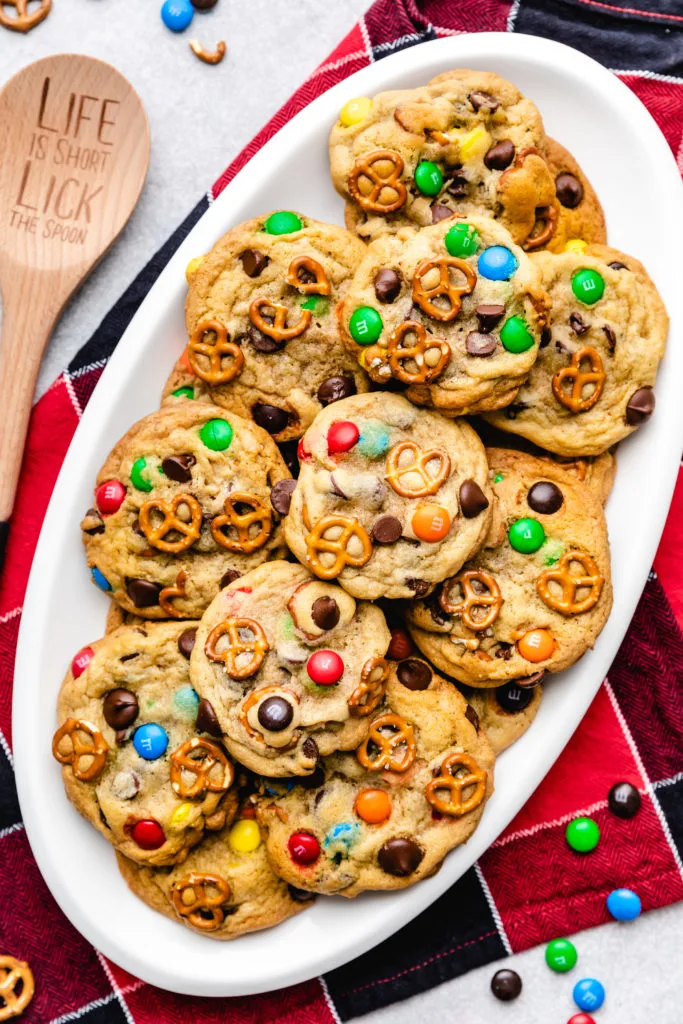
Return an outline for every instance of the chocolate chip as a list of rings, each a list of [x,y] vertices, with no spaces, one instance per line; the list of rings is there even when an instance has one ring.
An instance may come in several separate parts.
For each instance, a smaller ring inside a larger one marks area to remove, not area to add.
[[[214,7],[218,0],[192,0],[192,3],[195,9],[200,10],[208,10]]]
[[[378,853],[378,863],[385,873],[398,877],[406,877],[413,873],[419,866],[424,856],[424,852],[413,839],[396,837],[389,840],[383,844]]]
[[[289,422],[289,416],[286,411],[272,405],[261,403],[256,403],[252,408],[252,417],[256,423],[270,434],[276,434],[282,432],[287,426]]]
[[[119,660],[123,663],[133,660],[139,657],[139,652],[123,655]]]
[[[328,596],[323,596],[316,599],[313,604],[311,610],[311,616],[315,624],[321,629],[326,631],[335,627],[339,621],[340,617],[340,609],[335,599]]]
[[[241,577],[242,574],[237,571],[233,569],[230,569],[225,572],[220,581],[219,586],[221,590],[226,587],[237,579]]]
[[[405,582],[407,587],[412,590],[416,597],[419,598],[424,596],[430,591],[430,583],[424,580],[418,578],[414,578],[406,578]]]
[[[131,525],[131,530],[137,535],[143,537],[145,536],[140,525],[139,521],[139,517],[136,517],[133,521]]]
[[[447,187],[447,192],[455,198],[464,198],[467,194],[469,182],[464,176],[459,175],[455,175]]]
[[[259,705],[257,716],[259,722],[262,727],[269,731],[279,732],[287,728],[293,719],[293,709],[291,703],[281,696],[274,695],[267,698]]]
[[[195,628],[190,628],[183,631],[179,636],[177,642],[178,650],[182,656],[189,660],[190,657],[195,644],[197,629]]]
[[[552,339],[552,334],[550,328],[544,327],[541,332],[540,348],[546,348],[550,343]]]
[[[468,479],[461,484],[459,492],[459,498],[461,511],[464,517],[468,519],[475,518],[489,506],[489,501],[486,497],[481,488],[474,480]]]
[[[612,786],[608,795],[608,804],[610,811],[618,817],[625,820],[632,818],[638,813],[641,805],[641,797],[637,788],[628,782],[619,782]]]
[[[261,331],[252,324],[249,328],[248,338],[250,345],[255,351],[268,354],[278,351],[284,347],[285,342],[279,342],[273,339]]]
[[[644,387],[635,391],[629,400],[626,409],[626,421],[630,426],[635,426],[639,425],[651,416],[655,407],[655,397],[652,387]]]
[[[526,410],[530,406],[526,403],[522,402],[517,402],[505,407],[504,412],[507,419],[515,419],[519,412]]]
[[[165,475],[175,482],[189,482],[192,478],[191,469],[196,463],[196,457],[192,454],[188,453],[175,456],[169,456],[162,461],[162,469]]]
[[[465,711],[465,716],[469,722],[473,725],[477,733],[480,731],[480,722],[478,714],[472,706],[468,704]]]
[[[580,336],[584,334],[590,329],[590,325],[586,323],[578,312],[572,312],[569,317],[568,323],[573,332],[577,335]]]
[[[277,482],[272,486],[270,498],[271,503],[276,512],[283,516],[288,515],[290,508],[292,495],[297,483],[294,479],[285,479]]]
[[[628,269],[626,265],[618,261],[612,261],[608,266],[612,269],[617,270]]]
[[[85,515],[82,526],[83,531],[90,536],[103,533],[105,529],[103,518],[96,508],[90,508]]]
[[[484,157],[484,163],[487,168],[491,170],[505,170],[513,161],[515,154],[515,147],[511,140],[504,139],[490,147]]]
[[[382,303],[393,303],[398,297],[401,291],[402,281],[400,274],[395,270],[391,268],[384,268],[379,270],[374,279],[374,287],[377,300]]]
[[[408,689],[414,691],[420,691],[428,688],[432,679],[432,672],[429,666],[425,662],[415,658],[410,658],[400,662],[396,670],[396,674],[399,682]]]
[[[211,703],[207,699],[202,699],[199,704],[196,719],[196,727],[198,731],[208,733],[213,736],[218,737],[222,735],[218,721]]]
[[[433,621],[439,625],[446,625],[450,620],[450,616],[444,611],[439,602],[438,597],[438,591],[434,590],[425,600],[425,604]]]
[[[579,205],[583,198],[584,194],[583,186],[578,178],[574,175],[568,172],[562,172],[555,178],[556,195],[559,201],[564,208],[574,209]]]
[[[319,387],[317,393],[317,398],[321,405],[327,406],[337,401],[347,398],[356,394],[357,390],[355,381],[352,377],[346,376],[337,376],[326,379]]]
[[[490,356],[495,350],[497,346],[497,340],[495,336],[491,334],[472,331],[468,333],[466,340],[466,350],[468,355],[475,357],[483,357]]]
[[[547,481],[542,481],[533,485],[528,492],[527,497],[527,503],[532,510],[540,514],[549,515],[556,513],[562,505],[564,500],[562,492],[559,487],[552,483]]]
[[[432,223],[435,224],[445,219],[447,219],[453,216],[454,212],[446,205],[437,203],[432,206]]]
[[[496,972],[491,981],[491,989],[494,996],[501,1001],[512,1001],[520,995],[522,988],[522,981],[519,975],[515,971],[508,969],[503,969]]]
[[[159,605],[159,595],[162,588],[161,584],[149,581],[139,578],[126,578],[126,591],[136,608],[142,608]]]
[[[533,688],[529,687],[522,688],[515,681],[495,689],[495,697],[497,702],[502,710],[509,713],[516,713],[521,711],[528,707],[534,697]]]
[[[300,783],[303,788],[308,790],[317,789],[322,786],[325,780],[325,776],[324,769],[321,762],[318,762],[314,770],[311,774],[304,776],[300,776],[296,778],[296,782]]]
[[[239,258],[242,262],[243,268],[248,277],[255,278],[259,276],[268,264],[270,262],[269,257],[259,250],[251,249],[247,249],[241,253]]]
[[[294,902],[301,903],[309,902],[316,899],[316,893],[309,892],[298,888],[288,883],[288,890],[290,897]]]
[[[485,108],[491,113],[495,112],[500,105],[500,101],[490,94],[482,90],[475,90],[470,93],[468,98],[475,111]]]
[[[505,313],[505,306],[502,304],[485,303],[477,306],[475,313],[478,319],[480,332],[486,334],[492,331],[497,325]]]
[[[505,661],[509,661],[512,656],[512,645],[504,642],[500,642],[495,652],[494,657],[503,659]]]
[[[319,752],[318,747],[315,741],[312,737],[307,737],[302,744],[302,754],[309,760],[317,760]]]
[[[607,325],[603,325],[602,329],[607,339],[608,345],[609,354],[612,355],[614,354],[616,347],[616,336],[612,328]]]
[[[298,441],[279,442],[278,447],[287,467],[293,478],[298,479],[300,468],[297,452]]]
[[[372,527],[372,535],[374,540],[380,544],[390,544],[394,543],[400,538],[403,528],[401,521],[396,517],[389,515],[383,515],[376,520]]]
[[[527,677],[521,677],[515,680],[516,685],[522,688],[532,688],[541,683],[544,679],[546,674],[546,670],[541,670]]]
[[[108,692],[105,696],[103,702],[103,715],[108,725],[114,730],[123,730],[129,727],[137,718],[139,711],[138,701],[135,694],[125,688],[118,688]]]

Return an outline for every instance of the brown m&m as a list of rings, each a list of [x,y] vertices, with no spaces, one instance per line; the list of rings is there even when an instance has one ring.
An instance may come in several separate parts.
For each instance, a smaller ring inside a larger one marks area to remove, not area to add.
[[[395,672],[400,683],[408,689],[414,691],[420,691],[428,688],[432,679],[432,672],[429,666],[425,662],[415,658],[409,658],[399,663]]]
[[[613,814],[622,819],[629,819],[634,817],[639,811],[641,804],[641,797],[637,788],[629,782],[623,781],[615,784],[611,788],[608,795],[608,803],[609,809]]]
[[[540,481],[532,486],[529,491],[527,497],[527,503],[532,510],[540,514],[549,515],[557,512],[563,504],[564,498],[560,489],[554,484],[548,481]]]

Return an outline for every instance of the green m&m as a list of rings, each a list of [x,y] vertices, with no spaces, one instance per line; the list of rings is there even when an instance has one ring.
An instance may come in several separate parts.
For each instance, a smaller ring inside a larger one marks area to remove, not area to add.
[[[233,430],[230,424],[227,420],[216,418],[206,422],[199,432],[199,436],[206,447],[214,451],[221,451],[225,450],[230,446],[233,436]]]
[[[194,400],[194,389],[188,386],[184,386],[179,388],[172,392],[172,395],[175,397],[189,399]]]
[[[312,295],[299,304],[301,309],[309,310],[316,313],[317,316],[323,316],[327,314],[329,310],[329,299],[323,296],[317,295]]]
[[[263,230],[272,235],[280,235],[292,233],[299,231],[303,228],[303,222],[297,214],[289,211],[277,211],[268,217],[263,226]]]
[[[534,339],[525,322],[521,317],[515,315],[508,318],[500,331],[500,339],[505,349],[510,352],[515,354],[525,352],[534,345]]]
[[[429,161],[422,161],[417,165],[414,176],[415,183],[418,189],[424,194],[430,196],[438,195],[443,186],[444,181],[442,171],[436,163]]]
[[[130,474],[130,478],[135,488],[144,492],[150,492],[153,485],[144,474],[147,466],[146,458],[140,456],[133,464]]]
[[[576,851],[584,853],[592,851],[597,846],[600,839],[600,830],[598,825],[593,819],[586,817],[579,817],[570,822],[567,826],[565,834],[568,845]]]
[[[379,313],[373,307],[358,307],[350,317],[349,330],[352,337],[359,345],[369,345],[375,343],[379,338],[383,329],[383,322]]]
[[[557,939],[548,943],[545,952],[545,959],[548,966],[554,971],[561,973],[565,973],[569,971],[576,965],[578,958],[578,954],[576,948],[573,943],[566,939]]]
[[[585,268],[576,272],[572,278],[571,285],[574,296],[580,301],[587,305],[591,305],[601,299],[604,293],[605,283],[602,277],[596,270]]]
[[[512,523],[508,531],[508,538],[511,546],[518,552],[528,554],[536,552],[545,541],[545,532],[540,522],[531,518],[522,518]]]
[[[450,228],[445,237],[445,245],[447,250],[451,256],[463,258],[473,255],[477,250],[479,246],[479,235],[475,228],[471,225],[460,222],[455,224]]]

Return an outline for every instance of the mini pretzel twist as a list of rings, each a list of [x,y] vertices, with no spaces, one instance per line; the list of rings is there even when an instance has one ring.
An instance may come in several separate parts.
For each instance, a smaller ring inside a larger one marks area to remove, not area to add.
[[[241,347],[230,341],[226,327],[217,320],[204,320],[197,325],[188,344],[188,360],[193,373],[208,384],[214,386],[230,382],[242,372],[245,360]],[[212,345],[203,340],[206,334],[211,332],[215,333],[215,341]],[[223,367],[223,360],[227,357],[232,357],[232,361],[227,367]],[[200,357],[209,361],[208,370],[200,360]]]
[[[179,553],[188,549],[198,540],[201,531],[202,511],[199,502],[190,494],[181,493],[172,498],[170,502],[160,499],[152,499],[142,505],[139,515],[140,526],[149,544],[161,551],[172,553]],[[185,522],[176,514],[180,506],[186,506],[190,513],[190,522]],[[162,515],[161,522],[154,526],[152,515],[155,511]],[[173,541],[164,539],[174,531],[182,536]]]
[[[440,257],[422,261],[414,271],[412,297],[422,310],[433,319],[444,322],[452,321],[460,313],[462,296],[472,294],[478,277],[473,269],[466,261],[456,257]],[[423,284],[424,277],[437,267],[439,271],[439,282],[431,288],[425,288]],[[452,282],[450,274],[454,267],[465,279],[459,284]],[[447,297],[449,304],[448,308],[437,306],[434,300],[440,297]]]
[[[223,923],[225,916],[222,906],[230,899],[231,888],[227,881],[217,875],[193,872],[173,884],[170,895],[173,907],[180,918],[186,918],[193,927],[206,931],[216,930]],[[189,903],[185,898],[189,894]]]
[[[552,387],[553,393],[558,402],[575,414],[579,412],[588,410],[596,404],[602,393],[606,378],[601,357],[597,350],[589,346],[583,346],[574,353],[571,359],[570,365],[561,369],[554,374],[552,381]],[[583,386],[590,383],[594,384],[594,389],[588,397],[582,397]],[[581,370],[582,361],[588,361],[590,365],[590,371]],[[570,381],[572,390],[568,393],[563,386],[565,381]]]
[[[536,219],[544,224],[543,229],[536,234],[528,236],[522,246],[525,251],[531,251],[543,247],[548,244],[556,229],[558,217],[558,212],[555,204],[550,206],[538,207],[536,211]]]
[[[393,447],[387,457],[385,478],[395,492],[403,497],[417,498],[436,494],[449,475],[451,467],[450,458],[443,450],[436,448],[423,451],[418,444],[412,441],[404,441]],[[428,473],[427,464],[438,459],[438,468],[435,474]],[[410,452],[412,456],[411,462],[400,464],[401,456],[406,452]]]
[[[390,669],[388,664],[384,658],[377,657],[367,660],[363,667],[359,684],[351,695],[348,701],[349,710],[352,717],[365,717],[373,712],[383,698],[385,693]]]
[[[385,770],[404,773],[412,764],[416,754],[416,747],[413,726],[400,716],[393,713],[387,713],[380,716],[372,723],[367,738],[357,749],[357,759],[362,766],[371,771]],[[369,751],[371,743],[378,751],[374,754]],[[383,733],[381,729],[392,729],[390,733]],[[402,746],[404,750],[400,753]]]
[[[336,578],[346,566],[361,567],[368,562],[372,554],[372,544],[366,530],[355,520],[340,514],[329,514],[318,520],[313,526],[306,539],[307,549],[307,559],[311,569],[319,578],[329,580]],[[348,543],[354,537],[359,541],[362,549],[360,553],[355,555],[348,551]],[[330,565],[324,565],[320,559],[319,554],[325,552],[335,554],[335,561]],[[338,526],[341,532],[336,539],[325,538],[325,532]]]
[[[604,579],[595,560],[587,554],[574,549],[562,555],[555,567],[544,571],[537,579],[537,592],[546,605],[566,616],[578,614],[588,611],[596,605],[601,595]],[[579,563],[583,572],[577,576],[571,574],[571,563]],[[549,582],[556,582],[561,588],[561,595],[556,595],[550,589]],[[577,601],[576,596],[579,588],[589,588],[588,595]]]
[[[248,714],[255,705],[265,698],[273,695],[282,696],[291,700],[293,704],[299,705],[299,699],[295,693],[284,687],[276,686],[267,686],[251,692],[243,704],[239,714],[239,721],[250,738],[265,744],[265,737],[250,725],[248,718]],[[283,748],[278,749],[287,749],[296,744],[297,739],[293,738],[292,742]]]
[[[357,159],[348,179],[348,190],[353,199],[366,211],[380,213],[390,213],[404,206],[407,196],[407,189],[400,179],[404,168],[404,160],[398,152],[381,148]],[[375,168],[375,164],[386,161],[392,165],[392,169],[388,176],[382,177]],[[371,190],[366,196],[360,191],[359,182],[361,177],[371,181]],[[385,189],[392,191],[396,197],[392,200],[382,201],[381,196]]]
[[[9,955],[1,955],[0,960],[0,999],[2,1003],[0,1010],[0,1021],[5,1021],[22,1014],[33,998],[35,987],[34,978],[28,963],[19,960]],[[17,994],[17,989],[21,983],[21,990]]]
[[[189,573],[185,570],[181,570],[177,575],[175,584],[171,586],[163,587],[159,594],[159,604],[166,615],[170,618],[180,619],[183,618],[183,614],[173,603],[176,598],[186,596],[186,591],[185,586],[189,577]]]
[[[471,569],[463,571],[451,579],[444,582],[439,593],[439,604],[447,614],[459,616],[466,627],[474,631],[479,631],[489,628],[498,618],[503,601],[499,585],[493,576],[484,570]],[[462,592],[462,600],[454,604],[449,598],[450,589],[453,584],[459,585]],[[475,617],[473,613],[477,609],[484,609],[484,617]],[[483,592],[475,591],[473,583],[478,583],[484,588]]]
[[[289,284],[303,294],[316,294],[328,297],[331,293],[331,286],[326,273],[322,265],[310,256],[302,255],[291,261],[286,279]],[[310,281],[300,277],[302,270],[306,274],[313,275],[314,280]]]
[[[206,641],[205,652],[210,661],[224,664],[228,675],[234,679],[243,679],[251,677],[258,671],[270,647],[262,626],[253,619],[236,617],[226,619],[213,628]],[[252,653],[252,658],[242,667],[237,666],[237,657],[243,653]],[[219,652],[216,645],[226,633],[229,641],[229,647]],[[253,635],[252,639],[242,640],[239,633],[240,629],[250,631]]]
[[[63,764],[71,765],[74,776],[81,781],[91,781],[100,775],[106,763],[106,757],[109,747],[102,734],[96,727],[86,721],[80,719],[68,718],[54,734],[52,745],[52,753],[56,760]],[[64,753],[59,748],[61,741],[66,737],[71,741],[71,749]],[[84,757],[92,759],[86,767],[81,767],[81,761]],[[88,737],[87,741],[83,739],[81,733]]]
[[[260,548],[267,543],[272,531],[272,513],[270,507],[255,495],[245,492],[233,492],[225,499],[224,506],[225,514],[215,517],[211,523],[211,533],[216,543],[221,547],[231,551],[249,553]],[[239,513],[235,507],[239,504],[250,506],[252,510]],[[223,532],[225,527],[233,528],[237,535],[235,539]],[[258,532],[254,535],[250,535],[250,527],[258,523]]]
[[[39,6],[29,13],[28,8],[29,0],[0,0],[0,25],[12,30],[26,33],[46,18],[50,12],[52,5],[52,0],[40,0]],[[16,10],[16,16],[10,17],[4,9],[5,6],[13,6]],[[0,1010],[0,1020],[6,1019],[1,1016]]]
[[[387,348],[389,364],[394,377],[408,384],[428,384],[437,378],[446,367],[451,357],[451,349],[446,341],[429,335],[424,326],[416,321],[406,320],[397,327],[390,339]],[[427,363],[426,356],[427,351],[438,351],[438,358],[433,367]],[[403,344],[403,339],[407,333],[414,333],[417,339],[412,346]],[[411,372],[404,368],[403,363],[408,360],[413,360],[417,367],[416,372]]]
[[[472,811],[482,803],[486,792],[487,774],[472,757],[464,753],[452,753],[442,762],[440,775],[429,782],[425,789],[426,798],[433,808],[440,813],[456,817],[460,817]],[[463,799],[463,791],[470,787],[475,787],[472,793],[467,799]],[[446,800],[438,796],[438,791],[449,790],[449,796]],[[464,772],[464,774],[454,774],[454,769],[456,773]]]
[[[273,302],[267,298],[261,297],[252,301],[249,312],[252,324],[263,333],[278,343],[282,343],[295,338],[304,333],[311,323],[312,313],[310,309],[300,309],[301,317],[294,326],[287,327],[287,321],[290,311],[287,307]],[[262,314],[262,309],[270,309],[274,312],[273,323]]]
[[[221,62],[225,56],[227,47],[225,41],[219,41],[216,45],[215,51],[207,51],[198,40],[190,40],[189,45],[193,53],[203,62],[211,65],[215,65]]]
[[[170,769],[171,785],[175,793],[184,799],[200,797],[206,792],[220,793],[226,791],[234,781],[234,770],[220,746],[205,737],[194,736],[187,740],[170,755]],[[211,778],[211,772],[219,765],[223,770],[221,779]],[[194,781],[188,784],[183,773],[188,773],[194,776]]]

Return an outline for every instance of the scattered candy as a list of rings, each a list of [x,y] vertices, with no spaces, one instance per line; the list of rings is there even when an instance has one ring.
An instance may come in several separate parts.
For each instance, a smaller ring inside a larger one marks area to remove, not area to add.
[[[336,421],[330,427],[327,436],[328,452],[332,454],[345,453],[355,446],[359,438],[360,433],[356,424],[350,421]]]
[[[641,797],[637,788],[630,783],[623,781],[615,784],[610,790],[608,796],[608,805],[611,812],[618,817],[626,820],[634,817],[639,811],[641,804]]]
[[[140,490],[147,493],[151,491],[153,485],[144,474],[147,467],[147,462],[144,457],[140,457],[133,463],[130,474],[131,481],[136,489]]]
[[[587,1014],[581,1013],[573,1015],[567,1023],[568,1024],[596,1024],[595,1019]]]
[[[486,249],[479,255],[477,269],[481,276],[490,280],[498,281],[509,280],[514,274],[518,267],[518,260],[510,250],[503,246],[496,245]]]
[[[173,812],[169,820],[171,827],[178,828],[183,828],[189,820],[195,805],[188,802],[186,802],[179,805]]]
[[[552,636],[548,630],[539,628],[528,631],[517,643],[518,652],[524,658],[533,663],[541,662],[550,658],[555,650],[555,642]]]
[[[172,396],[180,398],[185,398],[190,400],[194,399],[194,389],[188,386],[184,386],[179,388],[172,392]]]
[[[302,230],[304,225],[300,217],[295,213],[288,211],[279,211],[270,215],[264,223],[263,230],[267,233],[274,235],[290,234]]]
[[[417,165],[414,177],[417,188],[424,194],[430,196],[438,195],[442,188],[444,181],[442,172],[438,165],[430,161],[422,161]]]
[[[513,549],[521,553],[528,554],[536,552],[543,544],[545,540],[545,532],[541,523],[534,519],[525,517],[512,523],[508,530],[508,539]]]
[[[200,699],[193,687],[189,685],[185,685],[177,690],[174,695],[174,704],[178,710],[196,719],[197,712],[199,707]],[[180,641],[185,634],[181,634],[178,643],[180,648]],[[192,638],[192,645],[194,645],[194,635]]]
[[[363,789],[358,793],[354,805],[355,812],[361,819],[370,824],[378,824],[383,822],[391,816],[391,801],[389,795],[383,789]]]
[[[585,268],[578,271],[573,275],[571,285],[574,296],[580,301],[587,305],[591,305],[601,299],[603,295],[605,286],[604,281],[600,274],[594,270]]]
[[[85,670],[95,654],[92,647],[86,646],[77,653],[72,660],[71,665],[71,671],[74,679],[79,678]]]
[[[603,1005],[605,997],[605,991],[603,985],[596,979],[590,978],[586,978],[578,981],[573,990],[573,998],[578,1007],[582,1010],[597,1010]]]
[[[372,105],[372,100],[366,97],[357,97],[349,100],[345,103],[340,112],[340,121],[344,126],[349,127],[364,121],[369,115]]]
[[[391,639],[387,653],[387,657],[393,660],[400,661],[409,657],[414,651],[413,643],[408,633],[404,629],[397,627],[391,628]]]
[[[576,964],[578,959],[578,954],[576,948],[573,943],[566,939],[557,939],[548,943],[545,952],[545,959],[548,966],[554,971],[560,973],[565,973],[572,969]]]
[[[576,238],[574,239],[570,239],[565,243],[564,250],[566,252],[571,252],[582,253],[587,247],[587,243],[581,239]]]
[[[349,323],[349,330],[353,339],[360,345],[370,345],[377,341],[383,331],[383,322],[379,313],[373,307],[358,307],[351,316]]]
[[[535,341],[534,337],[521,317],[515,315],[509,318],[505,323],[500,331],[500,338],[503,345],[506,350],[516,354],[526,351],[534,345]]]
[[[161,10],[161,17],[164,25],[172,31],[177,32],[182,32],[189,26],[192,21],[194,14],[194,8],[190,0],[165,0]]]
[[[165,834],[159,822],[154,819],[144,819],[137,822],[131,830],[131,836],[134,842],[143,850],[155,850],[160,848],[165,842]]]
[[[307,672],[312,681],[320,685],[335,685],[343,675],[345,666],[343,661],[339,654],[330,650],[318,650],[307,661]]]
[[[566,840],[570,847],[576,851],[583,853],[592,851],[597,846],[600,839],[600,831],[599,827],[595,821],[587,817],[579,817],[570,822],[567,826],[566,831]]]
[[[607,908],[609,912],[616,920],[623,921],[631,921],[637,918],[640,914],[642,910],[642,906],[641,901],[637,894],[631,890],[626,888],[621,888],[612,891],[608,896],[606,902]]]
[[[95,490],[95,497],[97,508],[102,515],[110,515],[118,511],[126,496],[126,489],[120,481],[112,479],[104,482]]]
[[[290,835],[288,842],[288,849],[290,856],[295,863],[302,865],[310,865],[314,863],[320,855],[320,846],[316,838],[309,833],[301,832]]]
[[[450,228],[445,237],[445,246],[450,255],[456,257],[465,258],[475,254],[479,246],[479,235],[475,228],[471,225],[464,223],[457,223]]]
[[[228,844],[233,851],[239,853],[247,853],[252,852],[258,848],[261,843],[261,835],[259,826],[255,820],[246,818],[242,818],[233,825],[228,835]]]
[[[503,969],[496,972],[491,981],[491,990],[494,996],[501,1001],[511,1001],[517,998],[520,994],[522,990],[522,981],[519,975],[514,971],[510,969]]]
[[[189,284],[192,277],[196,272],[203,261],[204,257],[202,255],[194,258],[187,264],[185,274],[187,283]]]
[[[433,504],[419,506],[412,518],[412,528],[417,538],[426,542],[433,543],[439,542],[448,534],[450,527],[450,518],[447,510],[440,506]]]
[[[358,443],[359,451],[366,457],[371,459],[378,458],[386,454],[390,447],[390,436],[389,431],[384,424],[374,421],[368,421],[363,425]]]
[[[156,760],[164,754],[168,745],[168,736],[164,729],[155,723],[148,723],[136,729],[133,739],[134,747],[138,754],[146,760]]]
[[[92,567],[90,571],[92,579],[97,586],[104,591],[108,592],[112,590],[112,586],[100,570],[96,567]]]
[[[223,419],[216,418],[206,422],[199,432],[200,438],[205,446],[211,450],[216,451],[222,451],[227,449],[231,444],[233,437],[233,430],[229,422]]]

